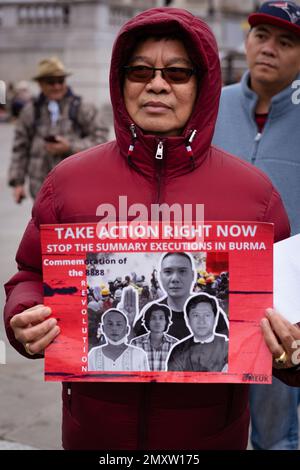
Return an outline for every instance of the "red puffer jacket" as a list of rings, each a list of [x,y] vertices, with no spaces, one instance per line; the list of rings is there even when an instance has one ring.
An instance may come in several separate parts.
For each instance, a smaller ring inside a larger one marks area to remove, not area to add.
[[[48,224],[98,221],[97,211],[98,204],[107,203],[114,205],[118,217],[119,195],[127,196],[128,206],[140,202],[147,208],[150,215],[152,203],[181,204],[205,204],[205,220],[238,220],[274,222],[277,241],[289,236],[289,225],[280,197],[266,176],[260,171],[244,162],[210,146],[216,118],[221,82],[218,54],[214,37],[206,25],[186,11],[169,8],[145,11],[126,24],[118,36],[113,51],[110,77],[112,101],[115,114],[116,141],[101,145],[67,159],[54,169],[46,181],[34,206],[32,218],[24,235],[17,254],[19,272],[5,285],[8,297],[5,312],[5,322],[10,343],[26,357],[23,346],[16,341],[9,325],[10,318],[24,309],[43,302],[39,227],[43,222]],[[63,385],[63,444],[66,449],[242,449],[247,445],[249,419],[248,414],[247,386],[226,384],[146,384],[72,383]],[[161,31],[180,34],[193,61],[201,70],[198,98],[191,117],[181,137],[163,138],[163,159],[158,161],[155,157],[159,140],[156,136],[144,135],[140,129],[130,127],[132,123],[125,109],[122,96],[120,66],[125,64],[129,53],[138,34],[149,34]],[[194,158],[186,151],[187,142],[193,130],[197,131],[192,144]],[[134,148],[129,159],[127,151],[131,143]],[[139,214],[129,213],[128,218],[133,218]]]

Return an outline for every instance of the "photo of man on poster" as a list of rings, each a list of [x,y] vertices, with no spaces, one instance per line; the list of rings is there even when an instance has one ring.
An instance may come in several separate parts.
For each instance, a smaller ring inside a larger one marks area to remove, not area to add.
[[[101,320],[101,328],[107,342],[106,344],[92,348],[88,355],[88,370],[91,371],[103,370],[108,371],[138,371],[149,370],[147,355],[143,350],[130,345],[129,346],[127,338],[130,329],[126,315],[117,309],[109,309],[104,314]]]
[[[167,356],[173,345],[177,343],[179,340],[168,334],[169,328],[172,323],[171,319],[172,315],[170,308],[166,305],[155,302],[148,306],[144,312],[142,321],[147,333],[131,340],[131,344],[142,349],[147,353],[150,369],[154,371],[164,371],[165,369]]]
[[[162,255],[159,266],[159,281],[161,289],[164,293],[162,297],[156,301],[162,304],[168,305],[172,313],[172,323],[169,328],[168,334],[180,340],[190,335],[190,331],[184,317],[184,304],[193,292],[197,277],[197,272],[195,266],[195,261],[189,253],[183,252],[169,252]],[[142,318],[144,311],[142,310],[134,325],[134,333],[138,336],[146,332],[142,324]],[[221,318],[217,327],[219,332],[228,334],[227,324]]]
[[[171,309],[172,315],[172,323],[168,331],[170,335],[178,339],[182,339],[190,334],[185,322],[183,312],[183,307],[187,299],[192,293],[196,277],[196,273],[193,261],[191,256],[184,252],[180,252],[172,253],[170,252],[163,255],[160,262],[158,278],[163,292],[165,293],[162,298],[157,300],[159,303],[167,305]],[[136,335],[141,335],[146,331],[142,324],[141,318],[143,311],[135,323],[134,328]]]

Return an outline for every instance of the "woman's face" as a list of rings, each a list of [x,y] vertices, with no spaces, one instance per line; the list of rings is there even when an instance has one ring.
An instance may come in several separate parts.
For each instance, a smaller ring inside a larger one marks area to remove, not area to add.
[[[145,133],[152,134],[158,134],[162,136],[173,136],[180,135],[191,115],[197,94],[197,80],[195,74],[191,75],[186,82],[182,83],[171,82],[165,77],[161,71],[155,71],[153,77],[144,82],[136,81],[130,76],[126,76],[124,86],[124,98],[126,107],[129,114],[132,119]],[[143,66],[159,68],[174,67],[189,69],[194,69],[186,50],[182,42],[176,39],[165,39],[157,40],[150,38],[138,45],[134,51],[128,64],[130,66]]]
[[[127,326],[126,321],[123,315],[116,311],[112,311],[105,315],[103,322],[103,331],[106,336],[113,341],[118,341],[122,339],[127,333]]]

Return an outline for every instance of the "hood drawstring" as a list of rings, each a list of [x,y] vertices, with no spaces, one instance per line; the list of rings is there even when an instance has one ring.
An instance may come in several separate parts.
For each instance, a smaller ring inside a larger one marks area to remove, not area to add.
[[[128,153],[127,158],[128,158],[128,162],[131,166],[132,162],[131,157],[134,149],[136,138],[137,140],[137,135],[135,130],[135,126],[133,123],[130,125],[131,137],[131,142],[128,149]]]
[[[143,170],[135,164],[132,160],[132,156],[135,146],[136,141],[137,139],[137,135],[135,125],[134,123],[130,124],[131,140],[131,142],[128,149],[127,160],[128,163],[130,167],[134,169],[137,173],[144,174]]]
[[[128,163],[131,167],[140,172],[139,168],[136,166],[132,160],[132,156],[137,138],[136,130],[133,122],[130,126],[131,138],[131,142],[129,146],[128,151],[127,157]],[[187,153],[190,158],[192,172],[195,168],[195,162],[193,150],[191,145],[196,135],[197,131],[195,128],[193,131],[192,129],[188,138],[185,145]],[[157,148],[155,158],[162,160],[163,156],[163,142],[159,141]]]
[[[192,130],[186,144],[186,149],[188,154],[190,158],[192,170],[192,172],[195,168],[195,163],[194,154],[191,145],[194,139],[197,132],[197,130],[193,129],[195,130]]]
[[[135,129],[135,125],[132,123],[130,126],[131,136],[132,136],[130,145],[129,145],[127,157],[128,164],[138,172],[141,173],[141,170],[133,163],[132,159],[132,155],[134,150],[135,144],[135,142],[137,138],[136,130]]]

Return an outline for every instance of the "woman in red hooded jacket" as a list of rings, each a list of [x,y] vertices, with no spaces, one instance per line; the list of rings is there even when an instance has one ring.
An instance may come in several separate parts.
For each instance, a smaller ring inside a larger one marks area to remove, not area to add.
[[[266,176],[254,167],[211,146],[218,105],[221,83],[220,67],[215,39],[205,23],[186,11],[171,8],[150,9],[132,19],[121,29],[113,48],[110,77],[111,95],[115,119],[116,140],[96,147],[67,159],[55,168],[46,180],[33,208],[32,218],[23,237],[17,255],[19,271],[6,285],[8,299],[5,309],[5,322],[10,343],[27,358],[42,358],[44,348],[60,333],[54,319],[46,320],[50,310],[43,307],[41,255],[39,237],[39,224],[75,223],[99,221],[105,214],[104,207],[114,208],[117,220],[124,220],[124,208],[119,210],[120,195],[127,198],[128,220],[135,217],[141,205],[151,214],[152,204],[179,205],[189,204],[195,212],[197,204],[205,204],[205,220],[242,220],[274,223],[276,241],[289,236],[289,225],[280,197]],[[247,385],[220,384],[104,383],[63,383],[63,444],[66,449],[246,449],[249,423]],[[275,357],[282,355],[282,348],[271,335],[273,321],[270,317],[264,328],[267,342]],[[296,381],[295,375],[285,371],[286,380]],[[275,315],[275,320],[281,325],[279,316]]]

